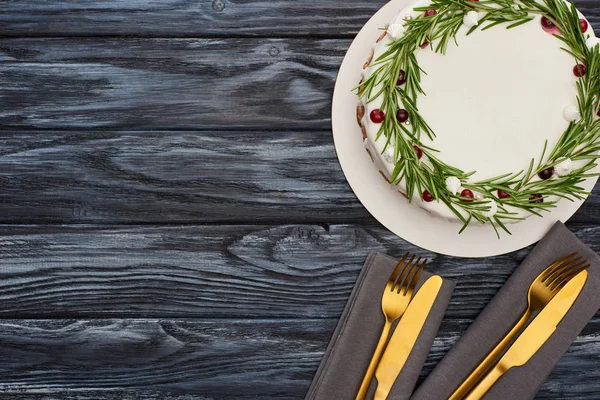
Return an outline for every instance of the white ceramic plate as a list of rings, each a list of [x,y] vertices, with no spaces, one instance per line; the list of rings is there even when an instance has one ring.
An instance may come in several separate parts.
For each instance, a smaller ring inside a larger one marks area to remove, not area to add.
[[[519,223],[509,225],[512,235],[502,232],[499,240],[491,226],[482,226],[474,223],[459,235],[462,224],[433,216],[417,206],[410,204],[390,185],[383,179],[367,154],[363,143],[361,130],[356,121],[357,98],[352,89],[359,83],[361,70],[373,44],[391,18],[415,0],[392,0],[377,12],[363,27],[351,45],[341,65],[334,90],[332,110],[332,124],[335,147],[342,169],[351,187],[361,202],[374,217],[387,228],[400,237],[418,246],[435,252],[454,256],[469,257],[483,257],[503,254],[520,249],[538,241],[559,220],[564,222],[574,214],[583,202],[560,201],[557,208],[548,213],[544,213],[544,218],[533,216]],[[590,192],[598,179],[587,179],[583,186]]]

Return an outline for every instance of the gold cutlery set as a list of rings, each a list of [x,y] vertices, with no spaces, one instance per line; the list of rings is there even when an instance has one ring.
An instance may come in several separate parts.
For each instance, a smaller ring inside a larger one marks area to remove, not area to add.
[[[552,335],[563,318],[568,312],[578,297],[586,282],[588,274],[586,270],[590,265],[587,260],[575,252],[553,263],[538,275],[531,284],[527,296],[528,307],[519,320],[497,345],[493,348],[447,400],[473,400],[482,399],[498,380],[511,368],[521,366],[528,362],[533,356]],[[382,296],[382,310],[386,320],[381,336],[359,390],[356,399],[361,400],[365,398],[373,377],[377,379],[377,388],[374,396],[375,400],[386,399],[394,382],[401,371],[418,337],[442,284],[442,279],[438,276],[432,276],[424,283],[418,292],[413,293],[426,261],[412,257],[407,253],[398,264],[388,280]],[[395,330],[390,338],[391,325],[400,318]]]
[[[400,372],[417,338],[440,288],[442,281],[440,277],[432,277],[420,288],[419,304],[413,301],[414,290],[427,260],[421,261],[421,256],[415,261],[415,254],[409,259],[409,253],[406,253],[392,273],[385,287],[382,297],[382,310],[385,317],[385,323],[380,338],[355,399],[364,400],[374,375],[377,377],[378,383],[377,391],[374,398],[378,400],[386,398],[397,376]],[[393,323],[401,318],[392,337],[389,336]]]

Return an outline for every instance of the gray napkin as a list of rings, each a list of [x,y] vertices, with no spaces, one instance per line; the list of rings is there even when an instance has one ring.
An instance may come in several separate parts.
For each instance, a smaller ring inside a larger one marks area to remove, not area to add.
[[[380,253],[372,252],[368,256],[365,264],[359,276],[306,397],[307,400],[350,400],[354,399],[379,338],[384,322],[384,317],[381,311],[381,295],[387,281],[398,261]],[[435,302],[418,339],[392,389],[387,399],[393,400],[408,399],[413,390],[444,315],[455,284],[445,279]],[[432,275],[424,271],[417,285],[417,290]],[[369,392],[373,393],[376,385],[372,384]]]
[[[600,308],[600,257],[585,245],[559,221],[538,244],[468,329],[465,334],[447,354],[414,394],[411,400],[447,399],[470,372],[501,339],[510,329],[526,309],[528,288],[537,275],[553,262],[575,251],[579,251],[591,264],[587,281],[581,293],[569,312],[560,323],[557,330],[536,354],[524,366],[510,369],[492,388],[484,398],[485,400],[532,399],[556,364],[588,322]]]

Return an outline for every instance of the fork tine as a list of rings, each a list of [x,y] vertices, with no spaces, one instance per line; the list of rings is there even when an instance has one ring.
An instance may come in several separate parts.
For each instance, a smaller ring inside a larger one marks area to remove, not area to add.
[[[406,287],[405,292],[404,290],[404,295],[407,295],[407,292],[410,296],[414,290],[419,279],[424,269],[424,267],[428,259],[424,259],[417,270],[413,276],[409,285],[405,285]]]
[[[405,265],[399,276],[395,282],[394,281],[394,285],[392,288],[393,291],[396,291],[402,284],[402,283],[410,273],[412,270],[413,262],[416,256],[417,255],[413,255],[410,259]]]
[[[403,257],[398,263],[388,280],[388,285],[392,284],[391,285],[390,289],[392,289],[396,282],[397,281],[400,270],[404,267],[405,262],[409,255],[409,252],[406,252]]]
[[[543,282],[553,273],[566,262],[570,260],[573,257],[578,254],[578,252],[574,252],[556,261],[547,268],[545,269],[541,275],[542,281]]]
[[[555,278],[560,275],[565,271],[570,269],[575,264],[576,264],[581,261],[585,261],[585,259],[581,256],[579,256],[566,262],[554,269],[550,275],[545,278],[542,282],[547,286],[549,286],[550,282],[554,281]]]
[[[552,291],[558,290],[565,286],[566,284],[578,274],[582,271],[590,267],[591,264],[588,263],[572,271],[559,282],[557,283],[555,287],[552,288]]]
[[[581,263],[577,265],[579,266],[573,268],[569,271],[565,272],[562,276],[557,279],[551,288],[552,291],[556,290],[563,287],[567,283],[574,277],[582,271],[590,267],[590,263],[584,264],[588,260],[585,260]]]
[[[561,277],[574,269],[579,267],[588,261],[582,257],[578,257],[577,259],[570,262],[570,263],[559,270],[556,271],[553,275],[549,277],[545,283],[546,286],[549,287],[553,286],[557,281],[562,280]]]
[[[413,259],[411,259],[411,265],[410,269],[404,278],[404,280],[398,282],[398,288],[397,292],[399,293],[403,291],[405,291],[406,287],[410,281],[411,277],[416,269],[417,266],[421,259],[421,257],[417,257],[419,258],[413,263]]]

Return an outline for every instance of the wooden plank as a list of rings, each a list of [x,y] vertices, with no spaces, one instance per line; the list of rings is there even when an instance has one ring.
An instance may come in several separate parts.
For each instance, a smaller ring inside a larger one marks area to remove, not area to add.
[[[314,0],[302,2],[283,0],[272,2],[261,0],[242,1],[238,0],[216,0],[197,2],[170,0],[147,2],[135,2],[119,0],[108,3],[96,0],[82,2],[75,0],[62,0],[54,2],[13,1],[0,3],[0,35],[13,36],[90,36],[115,35],[156,37],[197,36],[303,36],[324,35],[349,37],[355,35],[358,30],[387,0],[369,1],[347,0],[342,4],[325,0]]]
[[[275,2],[260,0],[217,0],[197,2],[170,0],[147,2],[136,2],[121,0],[106,2],[95,0],[82,2],[77,0],[41,1],[20,1],[0,2],[0,36],[85,36],[118,35],[154,37],[199,36],[320,36],[353,37],[363,25],[387,0],[366,1],[358,0],[347,0],[342,3],[326,0],[297,1],[289,0],[279,0]],[[600,13],[597,0],[576,0],[575,4],[594,23],[600,23]]]
[[[98,320],[5,320],[0,323],[0,355],[3,361],[0,367],[0,394],[15,399],[83,399],[244,399],[261,398],[284,399],[300,399],[304,396],[336,324],[336,319],[282,320],[247,320],[241,319],[207,320],[137,319],[133,320],[102,319]],[[596,399],[600,388],[600,365],[596,362],[600,349],[600,339],[596,333],[600,327],[600,319],[596,318],[588,326],[560,362],[538,395],[538,399]],[[421,376],[427,375],[468,326],[470,320],[445,320]]]
[[[213,127],[235,128],[264,127],[268,129],[301,128],[330,129],[331,93],[339,65],[349,45],[349,40],[271,39],[212,39],[48,38],[42,39],[0,39],[0,85],[3,89],[0,125],[41,128],[145,128],[160,129],[164,128],[193,129]]]
[[[31,227],[0,226],[0,318],[206,317],[211,318],[228,318],[233,314],[242,318],[337,318],[341,313],[368,252],[375,250],[398,256],[410,251],[430,258],[429,270],[456,281],[457,286],[447,314],[453,318],[474,318],[489,301],[524,257],[529,253],[528,249],[502,256],[479,259],[454,258],[431,253],[406,243],[379,226],[339,225],[321,226],[317,225],[140,227],[48,226]],[[574,224],[571,228],[596,251],[600,251],[600,227],[596,224]]]
[[[259,394],[267,398],[298,398],[306,391],[335,325],[335,320],[280,321],[231,319],[222,321],[150,320],[108,320],[74,321],[64,320],[0,321],[0,355],[3,360],[0,370],[0,397],[31,394],[45,395],[66,392],[74,396],[87,390],[100,392],[98,398],[104,398],[103,391],[109,399],[114,389],[141,389],[134,398],[145,398],[145,391],[155,392],[154,398],[160,398],[160,392],[174,392],[203,395],[210,399],[250,399]]]
[[[0,131],[0,170],[4,171],[1,180],[3,189],[0,194],[0,221],[14,223],[32,222],[71,223],[89,222],[102,223],[145,222],[159,223],[252,222],[352,222],[373,220],[348,187],[337,161],[329,132],[216,131],[174,132],[38,131],[12,131]]]
[[[9,130],[0,132],[0,170],[4,171],[0,180],[0,223],[241,223],[372,223],[373,219],[358,201],[347,184],[338,164],[329,131],[98,131],[94,130],[68,131],[47,131]],[[597,189],[576,215],[574,222],[600,222],[600,196]]]

